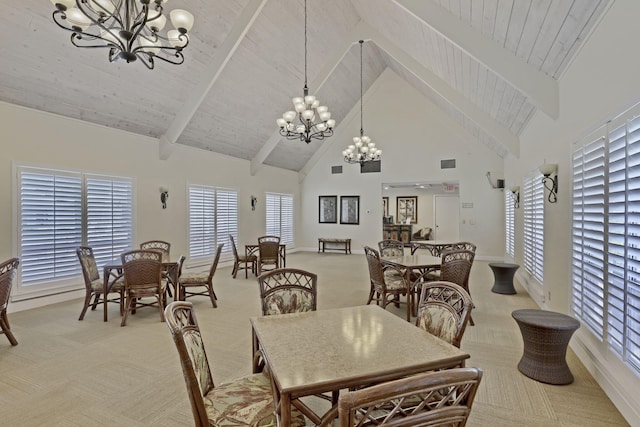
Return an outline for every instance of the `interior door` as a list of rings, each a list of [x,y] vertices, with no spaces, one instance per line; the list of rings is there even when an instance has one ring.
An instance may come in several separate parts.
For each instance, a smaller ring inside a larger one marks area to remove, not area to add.
[[[434,209],[435,211],[434,218],[435,227],[434,234],[433,240],[455,242],[459,241],[459,219],[460,215],[459,208],[459,197],[456,195],[434,195]]]

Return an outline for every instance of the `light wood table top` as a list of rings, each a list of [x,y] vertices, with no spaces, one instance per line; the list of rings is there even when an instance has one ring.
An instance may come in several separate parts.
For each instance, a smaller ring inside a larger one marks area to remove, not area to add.
[[[391,313],[374,305],[361,306],[301,313],[251,318],[254,338],[254,349],[261,349],[274,381],[281,395],[280,406],[283,426],[289,425],[291,403],[298,407],[295,401],[299,397],[329,392],[337,392],[342,389],[373,384],[431,370],[462,366],[468,354]],[[324,415],[324,422],[335,416],[333,409]]]

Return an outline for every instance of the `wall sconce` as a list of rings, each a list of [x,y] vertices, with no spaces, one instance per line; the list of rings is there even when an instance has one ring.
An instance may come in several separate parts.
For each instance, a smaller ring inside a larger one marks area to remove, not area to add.
[[[165,209],[166,209],[167,205],[167,200],[169,196],[168,191],[168,189],[164,187],[160,187],[159,192],[160,190],[160,199],[162,204],[162,208]]]
[[[511,186],[510,189],[512,198],[514,202],[514,209],[515,209],[519,208],[520,196],[520,187],[518,186]]]
[[[557,203],[558,182],[558,178],[557,174],[558,164],[549,164],[545,163],[539,167],[539,172],[543,175],[542,182],[545,187],[549,192],[548,199],[549,203]],[[554,175],[553,177],[550,175]]]
[[[257,199],[256,197],[252,195],[251,198],[251,207],[254,212],[257,204]]]

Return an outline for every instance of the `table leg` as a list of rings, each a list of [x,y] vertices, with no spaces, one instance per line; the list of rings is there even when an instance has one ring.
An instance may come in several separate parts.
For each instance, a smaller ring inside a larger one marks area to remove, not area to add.
[[[291,397],[289,393],[282,393],[280,399],[280,411],[281,425],[287,427],[291,426]]]
[[[108,291],[109,286],[108,284],[110,272],[105,267],[103,274],[103,321],[107,323],[108,317],[108,309],[107,305]]]
[[[257,336],[255,332],[252,327],[252,355],[251,353],[252,361],[252,373],[259,373],[259,370],[257,364],[255,361],[256,354],[259,348],[259,344]]]

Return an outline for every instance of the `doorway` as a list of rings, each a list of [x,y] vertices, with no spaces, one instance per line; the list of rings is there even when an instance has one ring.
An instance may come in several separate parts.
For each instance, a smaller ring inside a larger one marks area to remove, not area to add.
[[[434,223],[435,225],[432,237],[434,240],[456,242],[459,240],[459,219],[460,215],[459,208],[459,195],[434,195]]]

